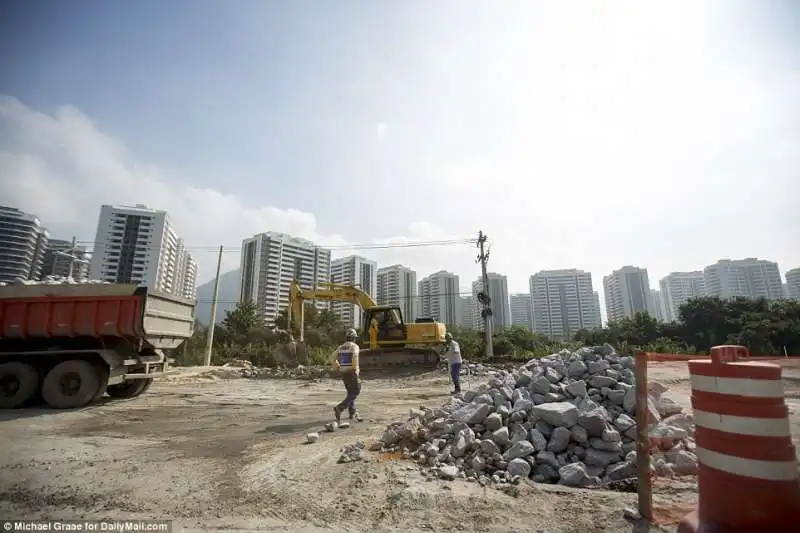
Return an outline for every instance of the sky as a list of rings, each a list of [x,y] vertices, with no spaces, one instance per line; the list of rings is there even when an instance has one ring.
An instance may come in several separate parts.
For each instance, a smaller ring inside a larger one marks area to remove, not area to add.
[[[224,245],[223,272],[238,267],[241,240],[261,231],[281,231],[336,247],[334,257],[348,254],[347,245],[475,238],[482,229],[492,245],[488,270],[507,275],[510,292],[527,292],[529,275],[544,269],[577,268],[590,271],[597,291],[604,275],[624,265],[647,267],[652,287],[669,272],[701,269],[721,258],[759,257],[777,261],[782,271],[800,266],[800,3],[789,0],[619,1],[452,0],[267,2],[258,0],[140,0],[136,2],[5,0],[0,7],[0,202],[38,215],[54,237],[93,241],[101,204],[143,204],[168,211],[176,229],[198,259],[200,282],[213,278],[218,245]],[[423,276],[442,269],[458,273],[464,291],[479,274],[474,244],[357,251],[383,265],[403,262]]]

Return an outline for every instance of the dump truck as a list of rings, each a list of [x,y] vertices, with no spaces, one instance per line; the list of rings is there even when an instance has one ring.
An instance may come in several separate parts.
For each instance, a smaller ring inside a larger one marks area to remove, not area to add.
[[[361,307],[361,322],[363,326],[359,344],[361,345],[360,366],[366,369],[399,366],[436,367],[440,360],[440,354],[445,342],[446,326],[431,319],[421,319],[412,324],[404,322],[401,308],[397,306],[382,306],[377,304],[369,294],[357,287],[349,285],[325,282],[321,282],[316,289],[303,289],[296,279],[290,286],[288,314],[289,324],[298,324],[301,344],[304,340],[304,303],[318,300],[348,303]],[[374,318],[378,326],[377,343],[377,350],[369,350],[369,337],[368,328]]]
[[[18,408],[39,400],[54,408],[61,409],[82,407],[107,394],[113,398],[132,398],[140,395],[166,370],[167,360],[164,350],[174,349],[191,336],[194,329],[194,301],[150,291],[147,287],[130,284],[87,283],[83,284],[17,284],[0,286],[0,408]]]

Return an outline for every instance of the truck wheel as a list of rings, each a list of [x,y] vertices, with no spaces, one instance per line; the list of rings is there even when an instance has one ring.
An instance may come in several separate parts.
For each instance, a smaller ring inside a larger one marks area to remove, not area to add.
[[[39,383],[39,375],[36,369],[30,365],[19,362],[7,362],[0,365],[0,408],[5,409],[16,408],[22,406],[33,398],[37,391]]]
[[[42,397],[49,406],[58,409],[64,409],[82,407],[90,403],[98,392],[100,385],[100,378],[98,370],[95,366],[88,362],[76,359],[63,362],[55,366],[47,373],[42,386]]]
[[[138,396],[145,392],[150,386],[153,380],[150,378],[148,379],[137,379],[126,381],[122,383],[108,386],[107,392],[111,398],[133,398]]]

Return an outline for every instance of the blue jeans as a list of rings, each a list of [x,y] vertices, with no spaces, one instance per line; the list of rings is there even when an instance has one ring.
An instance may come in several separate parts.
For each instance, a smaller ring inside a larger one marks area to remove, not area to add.
[[[456,391],[460,391],[460,372],[462,364],[461,362],[453,362],[450,366],[451,377]]]
[[[354,373],[348,372],[343,374],[343,380],[347,393],[345,399],[337,407],[342,411],[347,408],[350,416],[353,416],[356,412],[356,408],[355,401],[361,391],[361,383],[359,378]]]

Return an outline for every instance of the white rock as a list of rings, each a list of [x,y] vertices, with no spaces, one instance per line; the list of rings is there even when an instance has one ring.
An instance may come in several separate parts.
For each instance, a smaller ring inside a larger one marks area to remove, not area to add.
[[[306,436],[306,441],[309,443],[314,443],[318,441],[320,436],[319,437],[319,433],[315,432],[311,432],[313,433],[308,433]]]
[[[590,482],[591,478],[588,474],[584,463],[580,462],[576,462],[559,468],[558,473],[560,477],[559,485],[560,484],[573,487],[584,487]]]
[[[458,477],[459,471],[457,467],[453,465],[444,465],[437,468],[437,473],[440,478],[446,480],[454,480]]]
[[[495,431],[503,426],[503,421],[501,415],[497,413],[492,413],[487,417],[483,423],[487,430],[491,431]]]
[[[483,422],[489,414],[492,408],[486,403],[472,403],[464,406],[457,410],[453,414],[453,418],[461,422],[469,424],[479,424]]]
[[[512,476],[518,476],[522,478],[527,478],[531,471],[531,464],[523,458],[515,458],[508,462],[506,469],[508,473]]]
[[[577,407],[571,403],[567,402],[555,402],[557,403],[542,404],[534,407],[532,413],[540,419],[554,426],[560,426],[571,427],[577,423],[579,413]]]
[[[536,450],[532,444],[526,440],[522,440],[513,444],[503,455],[503,459],[507,461],[517,458],[523,458],[535,453]]]

